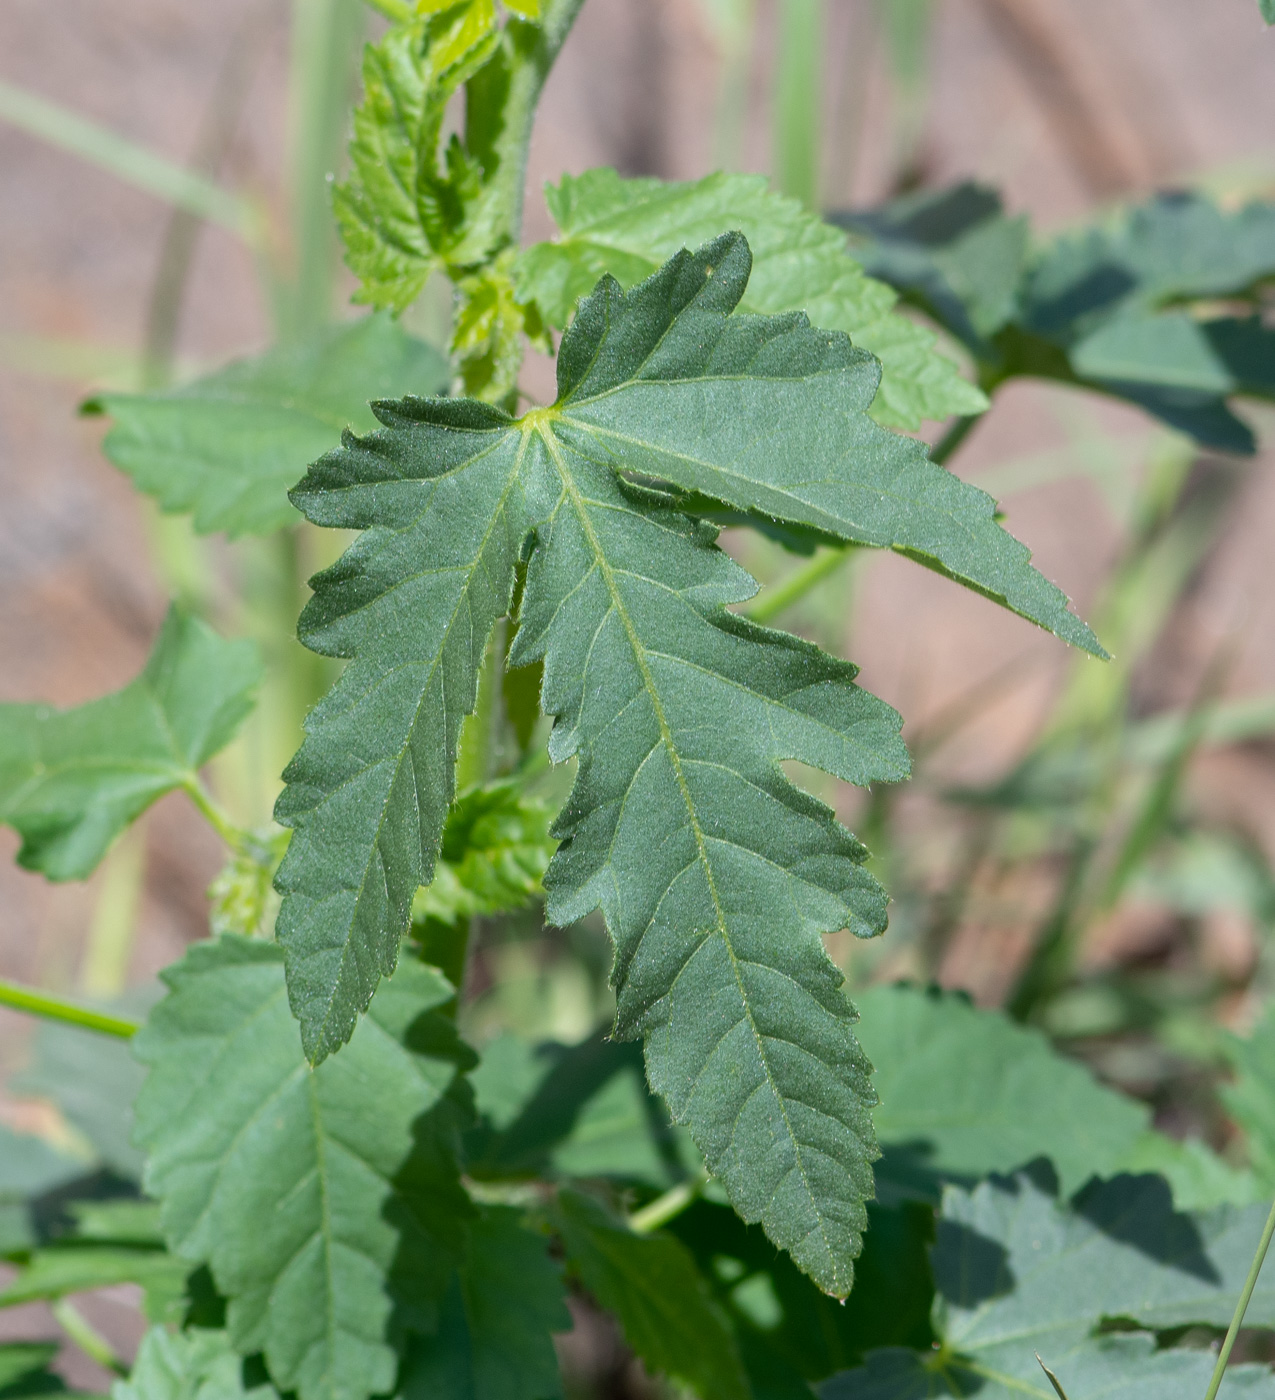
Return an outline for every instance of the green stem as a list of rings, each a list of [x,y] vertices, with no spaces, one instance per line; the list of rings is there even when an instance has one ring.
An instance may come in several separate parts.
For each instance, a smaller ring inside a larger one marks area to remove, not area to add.
[[[51,1304],[51,1312],[73,1343],[91,1359],[120,1377],[127,1377],[130,1369],[117,1355],[107,1340],[97,1331],[68,1299],[62,1297]]]
[[[47,1019],[126,1039],[131,1038],[141,1027],[141,1023],[94,1011],[63,998],[0,978],[0,1004]]]
[[[749,607],[744,610],[746,616],[759,623],[768,623],[809,593],[820,583],[840,569],[852,555],[856,547],[852,544],[830,548],[815,556],[773,587],[767,590]]]
[[[195,775],[191,777],[183,787],[200,812],[225,843],[234,851],[242,851],[248,847],[251,839],[249,833],[235,823]]]
[[[1275,1204],[1273,1204],[1260,1239],[1243,1289],[1217,1359],[1205,1400],[1215,1400],[1228,1361],[1247,1309],[1272,1238],[1275,1234]]]
[[[628,1224],[635,1233],[646,1234],[657,1230],[688,1208],[702,1193],[709,1179],[708,1174],[702,1172],[694,1177],[675,1186],[628,1217]]]
[[[503,128],[494,148],[499,163],[489,189],[490,208],[496,227],[503,229],[513,244],[520,239],[530,140],[539,98],[548,75],[585,0],[547,0],[538,25],[511,20],[505,30],[513,51],[508,93],[502,114]]]

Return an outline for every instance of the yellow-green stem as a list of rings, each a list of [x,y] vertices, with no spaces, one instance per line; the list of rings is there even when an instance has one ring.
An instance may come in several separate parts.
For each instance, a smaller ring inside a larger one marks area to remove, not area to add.
[[[96,1011],[55,995],[0,978],[0,1004],[47,1019],[124,1039],[131,1038],[141,1027],[141,1023]]]

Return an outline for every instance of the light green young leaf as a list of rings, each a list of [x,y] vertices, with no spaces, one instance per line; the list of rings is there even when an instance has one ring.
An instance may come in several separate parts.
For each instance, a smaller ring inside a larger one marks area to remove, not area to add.
[[[741,309],[766,315],[803,310],[817,327],[842,331],[881,359],[884,372],[873,415],[888,426],[915,429],[923,419],[982,412],[988,405],[983,393],[961,378],[952,362],[935,353],[932,333],[890,312],[896,298],[887,286],[868,277],[847,251],[844,234],[806,211],[799,201],[771,192],[764,177],[717,173],[697,182],[668,183],[652,179],[622,179],[611,169],[597,169],[546,188],[546,198],[561,234],[557,240],[529,248],[519,259],[517,280],[520,297],[535,301],[550,324],[564,327],[581,298],[603,273],[610,273],[627,289],[642,280],[683,247],[696,247],[728,230],[741,230],[753,251],[754,271]]]
[[[185,615],[171,608],[143,673],[121,691],[66,711],[39,704],[0,704],[0,822],[16,829],[23,840],[17,862],[54,880],[82,879],[91,873],[117,835],[162,794],[197,784],[197,770],[227,743],[250,708],[262,673],[255,646],[246,640],[224,641],[196,618]]]
[[[21,1272],[0,1294],[0,1309],[39,1300],[50,1300],[123,1283],[138,1284],[144,1291],[146,1316],[153,1322],[178,1321],[190,1264],[158,1249],[64,1245],[35,1251]]]
[[[160,1326],[153,1326],[143,1338],[129,1379],[114,1382],[110,1400],[274,1400],[276,1393],[270,1385],[260,1385],[249,1389],[243,1384],[242,1363],[223,1331],[197,1329],[175,1334]]]
[[[107,394],[90,401],[87,408],[115,419],[102,444],[106,455],[169,512],[190,512],[197,532],[225,531],[230,536],[268,533],[297,521],[286,492],[313,459],[336,444],[345,428],[366,431],[376,423],[367,405],[372,398],[441,392],[450,373],[445,359],[431,347],[407,334],[387,316],[376,315],[324,332],[315,342],[301,347],[275,349],[262,356],[238,362],[176,390],[147,394]]]
[[[484,0],[392,28],[379,43],[366,47],[363,66],[364,96],[354,113],[350,177],[335,189],[334,204],[350,267],[362,284],[357,299],[400,312],[416,299],[431,274],[453,260],[462,265],[479,261],[490,240],[468,222],[480,190],[480,170],[456,141],[447,149],[446,168],[440,168],[438,149],[446,107],[451,96],[491,55],[498,40],[491,0]]]
[[[611,1216],[595,1200],[574,1191],[561,1192],[555,1218],[565,1243],[567,1263],[596,1300],[617,1317],[629,1345],[651,1370],[681,1382],[703,1400],[746,1400],[750,1392],[732,1331],[715,1304],[691,1254],[682,1243],[669,1234],[638,1235]]]
[[[881,1102],[873,1115],[879,1139],[886,1148],[900,1149],[913,1167],[938,1177],[980,1177],[992,1171],[1007,1172],[1038,1157],[1047,1157],[1057,1170],[1064,1194],[1070,1195],[1092,1176],[1118,1171],[1150,1122],[1144,1105],[1099,1085],[1083,1065],[1060,1057],[1043,1034],[1016,1024],[999,1012],[979,1010],[961,997],[899,986],[865,988],[855,994],[863,1021],[859,1039],[875,1068],[874,1086]]]
[[[1069,1209],[1040,1190],[1027,1175],[984,1182],[971,1194],[948,1188],[931,1257],[937,1291],[933,1318],[939,1353],[888,1349],[871,1354],[865,1367],[836,1376],[819,1389],[823,1400],[901,1400],[905,1397],[978,1394],[988,1400],[1021,1400],[1025,1394],[1047,1400],[1054,1395],[1035,1358],[1038,1352],[1073,1397],[1108,1394],[1189,1400],[1206,1387],[1213,1359],[1209,1352],[1155,1352],[1155,1338],[1136,1334],[1115,1337],[1096,1335],[1103,1319],[1119,1319],[1159,1331],[1196,1322],[1216,1327],[1228,1324],[1265,1219],[1264,1205],[1191,1216],[1173,1213],[1166,1186],[1153,1177],[1123,1177],[1089,1186]],[[1275,1380],[1265,1368],[1240,1368],[1227,1374],[1253,1397],[1275,1397]],[[1275,1283],[1260,1283],[1249,1310],[1250,1325],[1266,1326],[1275,1315]]]
[[[345,1053],[314,1070],[307,1065],[288,1008],[280,949],[272,943],[230,936],[195,947],[163,976],[171,991],[133,1042],[137,1055],[151,1069],[137,1105],[137,1138],[148,1150],[146,1189],[163,1204],[163,1226],[172,1249],[189,1262],[208,1264],[218,1289],[229,1301],[226,1328],[240,1353],[262,1351],[275,1383],[307,1400],[357,1400],[393,1389],[404,1325],[428,1330],[436,1321],[436,1306],[463,1248],[468,1203],[458,1179],[455,1079],[472,1061],[446,1018],[430,1012],[451,998],[454,990],[432,969],[411,960],[383,987]]]
[[[439,1326],[435,1336],[417,1339],[408,1354],[398,1396],[408,1400],[557,1400],[563,1391],[551,1334],[571,1329],[559,1266],[548,1256],[548,1241],[521,1227],[516,1211],[493,1207],[482,1211],[472,1224],[467,1254],[440,1306]]]
[[[415,924],[431,918],[450,925],[459,919],[516,910],[542,893],[543,876],[557,843],[548,834],[553,814],[541,803],[526,798],[517,782],[500,782],[461,793],[447,815],[432,882],[418,891],[412,903],[412,920]]]

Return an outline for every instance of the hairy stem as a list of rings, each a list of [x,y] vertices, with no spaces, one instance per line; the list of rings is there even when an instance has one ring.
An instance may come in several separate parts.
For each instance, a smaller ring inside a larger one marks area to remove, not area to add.
[[[1275,1204],[1273,1204],[1253,1258],[1247,1278],[1219,1353],[1205,1400],[1215,1400],[1223,1375],[1253,1292],[1272,1238],[1275,1234]]]
[[[94,1011],[63,998],[0,978],[0,1004],[51,1020],[124,1039],[131,1038],[141,1027],[141,1023]]]
[[[510,241],[516,243],[521,234],[529,146],[538,102],[548,75],[585,0],[547,0],[538,26],[511,19],[506,30],[513,50],[509,87],[504,108],[502,133],[494,145],[499,164],[491,183],[490,199],[497,226],[503,229]]]

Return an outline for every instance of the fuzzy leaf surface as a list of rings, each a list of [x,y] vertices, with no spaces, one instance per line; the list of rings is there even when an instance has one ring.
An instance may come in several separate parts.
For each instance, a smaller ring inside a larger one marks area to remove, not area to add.
[[[402,1400],[430,1400],[445,1395],[451,1400],[556,1400],[563,1392],[551,1333],[571,1330],[573,1323],[565,1305],[561,1269],[548,1255],[548,1240],[520,1226],[516,1212],[505,1208],[487,1208],[473,1222],[466,1256],[442,1301],[437,1333],[415,1341],[407,1360],[399,1394]]]
[[[110,1400],[272,1400],[276,1393],[269,1384],[247,1388],[243,1382],[241,1360],[223,1331],[196,1329],[176,1334],[156,1325],[143,1336],[130,1378],[114,1382]]]
[[[1108,1175],[1119,1169],[1149,1123],[1146,1107],[1099,1084],[1085,1067],[1058,1054],[1041,1033],[1020,1026],[998,1012],[979,1010],[962,998],[905,987],[871,987],[856,994],[864,1025],[859,1037],[876,1070],[873,1083],[881,1102],[873,1114],[879,1140],[920,1172],[960,1179],[1009,1171],[1043,1155],[1055,1165],[1064,1195],[1070,1195],[1094,1175]]]
[[[351,659],[339,681],[306,719],[306,741],[286,770],[275,818],[295,832],[275,881],[283,899],[276,934],[287,953],[289,994],[310,1057],[328,1054],[347,1039],[381,978],[393,970],[416,890],[431,881],[454,788],[455,757],[461,721],[475,704],[478,672],[491,628],[508,607],[515,563],[531,523],[520,470],[524,441],[505,415],[472,402],[410,400],[375,408],[387,431],[355,440],[314,464],[291,498],[317,524],[365,531],[335,565],[311,581],[316,592],[300,616],[299,637],[312,651]]]
[[[600,1304],[617,1316],[629,1345],[650,1369],[679,1381],[705,1400],[745,1400],[749,1393],[734,1336],[715,1304],[689,1250],[671,1234],[638,1235],[608,1214],[597,1202],[577,1192],[565,1191],[560,1195],[557,1221],[565,1243],[568,1264]]]
[[[894,549],[984,593],[1078,646],[1103,655],[1089,628],[1068,610],[1065,596],[1030,566],[1030,552],[996,523],[992,498],[930,462],[922,443],[882,430],[867,415],[880,374],[874,361],[839,335],[813,329],[802,314],[764,318],[731,314],[746,296],[750,273],[748,244],[738,237],[719,240],[717,260],[709,267],[701,253],[679,278],[665,272],[625,298],[599,292],[580,311],[585,344],[600,346],[596,362],[576,361],[565,343],[560,358],[558,436],[578,427],[625,469],[772,519],[803,525],[847,541]],[[660,345],[656,335],[676,321],[683,336]]]
[[[1101,1336],[1096,1332],[1103,1319],[1118,1319],[1163,1330],[1193,1322],[1223,1327],[1229,1321],[1265,1219],[1264,1205],[1192,1215],[1173,1213],[1166,1186],[1154,1177],[1123,1177],[1089,1186],[1070,1208],[1059,1203],[1024,1173],[1012,1179],[994,1178],[969,1193],[948,1189],[931,1255],[937,1294],[933,1318],[942,1353],[884,1349],[868,1356],[866,1366],[834,1378],[819,1389],[825,1400],[978,1394],[997,1400],[1030,1395],[1046,1400],[1054,1393],[1035,1358],[1037,1351],[1073,1397],[1103,1394],[1187,1397],[1207,1385],[1213,1358],[1209,1352],[1155,1352],[1154,1338],[1145,1335]],[[1275,1378],[1263,1367],[1229,1372],[1255,1396],[1275,1395]],[[1259,1283],[1249,1314],[1253,1326],[1267,1325],[1275,1299],[1275,1285]]]
[[[254,644],[245,640],[225,641],[196,618],[171,608],[141,676],[111,695],[65,711],[41,704],[0,704],[0,822],[14,828],[23,839],[17,862],[54,880],[82,879],[92,872],[118,834],[163,794],[195,783],[198,769],[227,743],[251,708],[262,670]]]
[[[543,705],[555,718],[551,755],[580,760],[576,784],[553,832],[562,842],[545,877],[548,917],[566,924],[601,906],[616,944],[617,1033],[647,1039],[647,1072],[746,1218],[757,1221],[830,1293],[848,1293],[871,1183],[871,1093],[848,1007],[819,935],[845,926],[864,936],[884,928],[884,893],[862,867],[865,851],[826,808],[791,785],[778,765],[791,758],[858,784],[901,778],[908,770],[896,713],[853,685],[854,667],[726,612],[757,587],[716,545],[713,530],[680,514],[671,495],[631,484],[630,477],[699,484],[764,493],[769,512],[800,522],[831,519],[833,494],[853,491],[897,441],[865,420],[873,363],[839,334],[812,331],[804,317],[730,316],[748,281],[747,243],[729,234],[694,255],[683,253],[630,295],[605,278],[562,339],[557,404],[517,419],[466,400],[376,405],[384,430],[320,461],[293,496],[314,522],[366,531],[339,563],[319,578],[301,632],[313,649],[352,658],[340,682],[314,712],[277,813],[297,830],[278,879],[291,996],[312,1056],[336,1048],[396,955],[416,886],[428,882],[449,802],[458,719],[474,703],[475,676],[490,626],[508,605],[515,563],[532,539],[512,667],[544,661]],[[1055,625],[1088,635],[992,520],[990,499],[972,493],[998,543],[987,560],[930,540],[935,552],[1005,588],[1002,566],[1059,612]],[[884,521],[909,548],[931,539],[912,528],[925,509],[910,500]],[[941,492],[965,489],[908,446],[907,466],[937,473]],[[752,446],[740,423],[768,433],[764,450]],[[812,506],[800,483],[816,476]]]
[[[243,1355],[262,1350],[275,1383],[307,1400],[356,1400],[392,1390],[403,1327],[427,1330],[463,1245],[468,1203],[458,1179],[455,1076],[473,1062],[447,1019],[430,1010],[450,999],[454,991],[433,969],[409,960],[381,990],[345,1053],[315,1069],[306,1062],[288,1007],[281,950],[274,944],[229,935],[193,949],[163,976],[170,990],[133,1043],[150,1073],[139,1097],[137,1138],[149,1151],[145,1187],[160,1203],[169,1247],[188,1261],[207,1264],[228,1305],[227,1327],[232,1343]]]
[[[295,523],[298,517],[286,494],[310,462],[337,443],[346,427],[366,431],[376,424],[367,404],[375,397],[442,392],[448,377],[448,363],[434,348],[408,335],[386,315],[376,315],[325,332],[311,345],[273,350],[260,357],[241,361],[178,389],[148,394],[107,394],[92,401],[90,406],[115,420],[102,443],[105,454],[168,512],[189,512],[196,532],[225,531],[228,535],[265,534]]]
[[[597,169],[546,188],[546,200],[561,233],[557,240],[529,248],[518,262],[519,295],[535,300],[551,325],[565,326],[579,298],[590,291],[599,276],[608,272],[627,288],[637,284],[683,247],[695,247],[731,229],[743,232],[753,250],[755,269],[742,309],[767,315],[804,309],[815,325],[844,332],[880,358],[885,370],[873,411],[885,425],[915,429],[922,419],[981,412],[988,404],[981,392],[959,376],[953,363],[935,352],[933,334],[891,312],[896,297],[887,286],[868,277],[847,251],[844,235],[805,210],[798,201],[771,191],[765,177],[718,173],[696,182],[670,183],[652,179],[623,179],[610,169]]]

